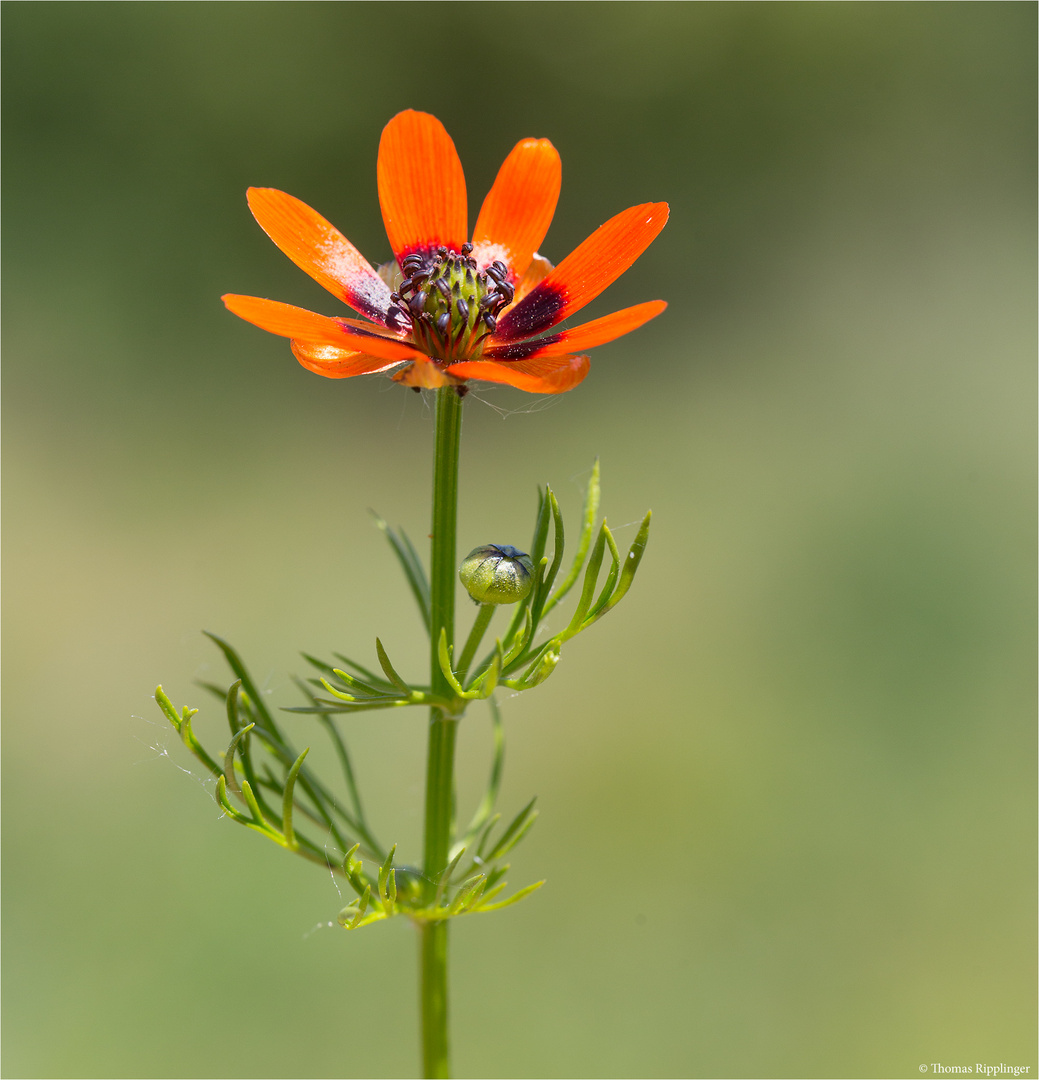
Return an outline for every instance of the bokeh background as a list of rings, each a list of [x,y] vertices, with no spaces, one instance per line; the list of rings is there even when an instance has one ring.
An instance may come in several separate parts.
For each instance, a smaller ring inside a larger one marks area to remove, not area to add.
[[[351,935],[325,926],[343,903],[328,875],[225,821],[150,696],[160,680],[176,702],[204,706],[195,726],[219,743],[226,724],[194,679],[230,679],[200,628],[222,632],[240,648],[275,705],[292,704],[299,649],[372,658],[376,632],[398,658],[422,652],[418,623],[369,506],[421,539],[427,531],[431,403],[378,377],[332,383],[300,369],[285,345],[225,313],[220,292],[257,293],[336,314],[337,304],[276,251],[246,212],[247,185],[279,186],[322,210],[375,262],[389,257],[377,204],[374,161],[382,124],[406,106],[435,112],[453,135],[467,171],[472,215],[510,146],[524,135],[550,136],[564,158],[564,192],[543,252],[556,261],[612,214],[638,201],[668,199],[672,221],[653,247],[587,314],[663,296],[670,310],[640,332],[597,351],[587,383],[556,401],[486,385],[467,399],[460,545],[528,539],[538,482],[554,485],[573,524],[593,457],[602,460],[605,511],[623,544],[652,506],[654,537],[635,588],[618,612],[571,645],[550,684],[503,704],[509,739],[503,809],[514,811],[536,792],[543,816],[513,860],[512,884],[548,878],[539,895],[506,913],[453,926],[454,1063],[460,1076],[918,1077],[923,1063],[1036,1065],[1034,748],[1034,4],[502,4],[6,3],[3,10],[6,285],[5,381],[4,1075],[29,1077],[406,1076],[416,1068],[416,944],[403,919]],[[379,833],[418,856],[425,722],[417,710],[348,724]],[[486,714],[473,710],[460,749],[462,812],[476,801],[490,754]],[[310,743],[309,720],[294,719],[293,738]]]

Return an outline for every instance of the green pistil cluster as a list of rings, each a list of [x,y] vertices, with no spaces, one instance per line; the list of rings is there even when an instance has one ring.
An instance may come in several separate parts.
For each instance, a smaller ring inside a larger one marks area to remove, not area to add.
[[[484,339],[495,331],[498,312],[513,300],[514,290],[507,280],[507,268],[497,260],[481,272],[471,254],[473,245],[466,243],[459,253],[441,247],[431,259],[417,253],[407,256],[400,265],[405,278],[391,298],[398,307],[397,312],[410,323],[412,340],[420,350],[437,361],[449,364],[478,356]]]

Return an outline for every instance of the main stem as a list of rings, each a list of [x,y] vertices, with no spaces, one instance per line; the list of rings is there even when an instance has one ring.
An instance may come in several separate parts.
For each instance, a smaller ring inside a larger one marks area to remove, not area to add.
[[[431,688],[433,694],[449,699],[455,695],[440,669],[438,650],[441,631],[446,632],[448,647],[453,646],[458,472],[462,401],[452,386],[437,390],[431,543]],[[433,902],[441,876],[447,865],[452,829],[454,751],[458,719],[434,707],[430,715],[424,838],[424,883],[427,905]],[[420,928],[422,1038],[424,1075],[432,1079],[449,1077],[447,970],[447,921],[425,921]]]

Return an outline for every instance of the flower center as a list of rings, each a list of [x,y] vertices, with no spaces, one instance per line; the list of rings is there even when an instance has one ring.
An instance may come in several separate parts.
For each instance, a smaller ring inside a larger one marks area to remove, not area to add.
[[[473,244],[465,243],[458,254],[441,246],[432,258],[415,253],[404,258],[400,266],[405,278],[390,298],[397,307],[390,310],[391,325],[398,320],[410,325],[411,336],[415,346],[435,360],[448,364],[478,356],[484,339],[495,331],[497,314],[513,300],[514,290],[507,280],[507,268],[502,262],[495,260],[482,272],[477,272],[477,262],[471,255]]]

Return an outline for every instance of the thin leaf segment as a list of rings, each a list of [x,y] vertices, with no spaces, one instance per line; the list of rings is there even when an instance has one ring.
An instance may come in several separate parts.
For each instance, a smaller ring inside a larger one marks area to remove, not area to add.
[[[299,199],[273,188],[249,188],[248,203],[257,222],[284,253],[328,291],[371,321],[325,316],[273,300],[230,294],[222,297],[229,310],[269,332],[290,338],[293,354],[307,370],[335,379],[382,371],[414,389],[452,387],[463,394],[469,379],[503,383],[536,393],[560,393],[575,387],[589,371],[585,350],[621,337],[660,313],[667,304],[654,300],[546,337],[538,337],[593,300],[635,262],[664,227],[669,213],[666,203],[648,203],[629,208],[608,221],[555,268],[536,252],[549,228],[560,192],[561,164],[557,151],[547,139],[523,139],[511,150],[483,204],[470,242],[468,232],[465,177],[453,141],[436,117],[409,109],[393,118],[383,131],[378,158],[379,200],[394,259],[385,274],[378,272],[332,224]]]

